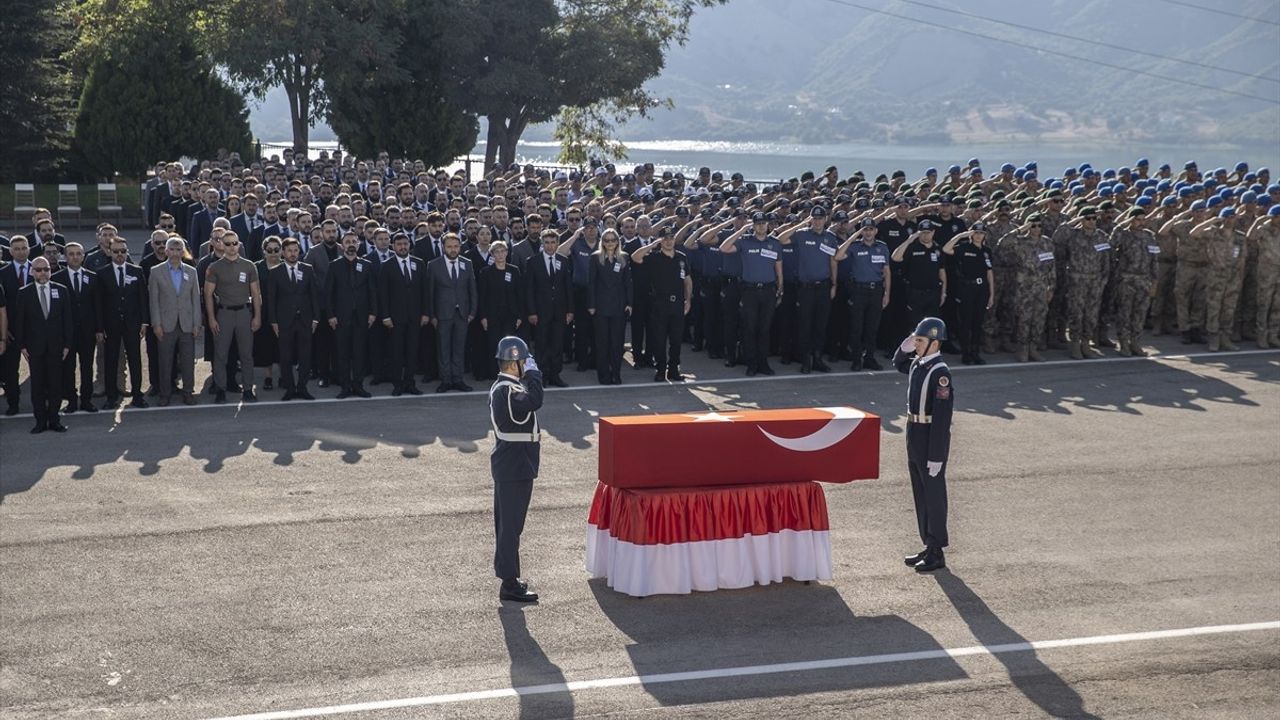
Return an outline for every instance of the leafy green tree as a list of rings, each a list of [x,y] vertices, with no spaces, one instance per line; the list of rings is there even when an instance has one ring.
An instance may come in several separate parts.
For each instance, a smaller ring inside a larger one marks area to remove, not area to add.
[[[23,0],[5,4],[0,13],[0,38],[4,38],[0,61],[0,177],[7,181],[25,181],[55,169],[65,157],[70,138],[69,127],[74,108],[75,92],[74,77],[63,57],[75,42],[70,0]]]
[[[190,38],[183,38],[181,28],[170,27],[162,44],[148,31],[117,39],[110,50],[92,63],[86,80],[75,125],[74,145],[77,158],[91,174],[107,178],[117,172],[134,177],[143,177],[146,168],[158,160],[182,157],[213,157],[220,148],[249,157],[252,141],[244,98],[218,77],[209,61],[201,55]]]
[[[383,9],[390,14],[383,22],[391,22],[399,31],[392,37],[401,39],[398,48],[384,43],[380,56],[354,59],[345,63],[332,63],[327,66],[324,80],[325,92],[328,98],[327,119],[343,145],[359,156],[373,156],[382,150],[397,156],[421,159],[432,165],[444,165],[473,148],[478,132],[476,115],[457,106],[448,95],[437,55],[429,50],[439,44],[439,37],[456,30],[441,24],[442,15],[435,11],[436,0],[408,0]]]

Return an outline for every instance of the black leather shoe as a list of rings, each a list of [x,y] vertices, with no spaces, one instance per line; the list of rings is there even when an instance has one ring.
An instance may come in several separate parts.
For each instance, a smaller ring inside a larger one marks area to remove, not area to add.
[[[41,434],[48,428],[43,424],[37,424],[31,429],[30,434]]]
[[[14,416],[18,414],[19,410],[18,405],[8,405],[4,413],[5,416]]]
[[[850,365],[850,371],[857,372],[863,370],[864,366],[864,362],[861,360],[853,360]]]
[[[806,358],[801,364],[800,369],[799,368],[801,374],[810,374],[813,368],[811,360]],[[787,364],[785,360],[783,364]]]
[[[228,383],[227,392],[238,393],[242,393],[243,389],[240,384],[233,382]]]
[[[975,365],[985,365],[987,361],[978,354],[974,354],[972,357],[972,360]]]
[[[813,361],[813,369],[819,372],[827,373],[831,372],[831,368],[819,357],[815,357]]]
[[[263,385],[263,389],[267,391],[273,390],[274,388],[273,378],[268,377],[264,380]]]
[[[347,387],[343,387],[337,395],[337,399],[344,399],[351,396],[353,393]]]
[[[139,394],[133,398],[130,404],[131,407],[142,409],[150,406],[143,395]]]
[[[223,390],[220,389],[215,391],[215,403],[220,404],[225,404],[227,401],[227,393]]]
[[[917,573],[921,573],[932,572],[946,567],[944,557],[942,552],[939,550],[926,555],[926,557],[916,564],[914,568]]]
[[[245,402],[255,403],[258,399],[254,391],[250,389],[251,390],[244,390],[242,393],[242,401]]]
[[[764,375],[771,376],[775,375],[775,371],[769,364],[765,363],[759,368],[759,372]]]
[[[463,382],[459,382],[454,385],[454,388],[460,391],[465,392],[470,392],[474,389],[469,385]]]
[[[441,382],[434,391],[438,394],[442,394],[448,392],[451,388],[451,384]]]
[[[85,401],[80,404],[81,411],[82,410],[89,413],[94,413],[98,412],[98,408],[90,401]]]
[[[883,366],[873,356],[865,358],[863,362],[863,367],[869,370],[878,371],[883,370]]]
[[[62,433],[67,432],[67,427],[58,422],[48,424],[47,429],[55,432]]]
[[[79,409],[79,404],[77,400],[71,400],[67,402],[67,403],[62,412],[65,414],[69,414],[77,412]]]
[[[405,386],[404,391],[406,394],[418,396],[423,394],[423,392],[415,383],[411,383]]]
[[[357,386],[352,392],[352,394],[358,397],[367,399],[372,397],[371,393],[361,386]]]
[[[926,548],[913,555],[907,556],[904,559],[905,566],[914,567],[916,564],[925,559],[928,554],[928,549]]]
[[[675,370],[668,370],[666,377],[667,380],[673,382],[682,382],[686,379],[681,372],[677,369]]]
[[[296,393],[296,398],[303,400],[315,400],[316,397],[312,396],[305,388]]]
[[[318,379],[317,383],[318,387],[323,388],[327,388],[330,384],[327,378],[323,378]]]
[[[658,370],[655,374],[653,378],[654,382],[664,382],[666,379],[666,375],[664,371]]]
[[[293,400],[299,396],[294,391],[290,389],[285,391],[281,397],[281,401],[289,401]]]
[[[749,366],[746,371],[746,377],[754,377],[758,374],[756,368],[753,366]]]
[[[550,379],[549,384],[553,385],[553,386],[562,388],[569,387],[569,384],[565,381],[558,375],[557,375]]]
[[[501,600],[506,600],[518,602],[536,602],[538,599],[538,595],[529,591],[526,584],[515,580],[507,580],[500,586],[499,596]]]
[[[735,359],[731,358],[727,358],[724,363],[724,367],[733,367],[738,364]]]

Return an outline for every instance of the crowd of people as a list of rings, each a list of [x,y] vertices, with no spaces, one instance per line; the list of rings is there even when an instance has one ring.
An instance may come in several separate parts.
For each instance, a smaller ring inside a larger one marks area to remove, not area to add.
[[[334,151],[310,160],[286,152],[283,158],[245,164],[236,156],[195,163],[160,162],[145,188],[144,223],[152,229],[144,256],[135,258],[116,226],[98,225],[95,248],[64,240],[47,209],[35,212],[30,233],[0,239],[0,375],[10,416],[19,412],[19,357],[28,358],[37,431],[62,429],[60,412],[94,411],[95,381],[108,406],[145,406],[141,347],[147,347],[147,384],[160,404],[198,402],[193,370],[197,344],[210,364],[216,403],[237,392],[245,402],[278,387],[285,399],[312,399],[308,384],[340,387],[340,397],[370,397],[370,386],[387,385],[392,395],[422,393],[417,381],[437,382],[436,392],[471,389],[464,378],[492,379],[497,339],[515,334],[529,341],[550,385],[564,387],[566,363],[604,384],[620,384],[628,347],[633,367],[654,369],[654,381],[680,381],[683,345],[751,375],[773,375],[772,356],[805,372],[830,372],[833,362],[871,371],[923,317],[940,316],[956,332],[943,349],[974,365],[998,350],[1035,362],[1046,348],[1066,347],[1073,359],[1098,358],[1104,350],[1143,356],[1143,334],[1181,334],[1182,342],[1225,351],[1248,339],[1264,348],[1280,345],[1280,190],[1267,169],[1152,166],[1145,158],[1117,170],[1082,164],[1044,178],[1035,162],[985,172],[977,159],[910,179],[906,173],[841,175],[837,167],[774,183],[747,182],[741,174],[658,172],[650,163],[622,170],[607,162],[578,171],[495,166],[477,180],[385,156],[363,161]]]

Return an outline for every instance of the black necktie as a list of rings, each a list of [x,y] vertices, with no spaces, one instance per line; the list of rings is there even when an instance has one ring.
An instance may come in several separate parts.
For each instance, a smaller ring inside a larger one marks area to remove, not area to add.
[[[81,293],[82,287],[82,282],[81,275],[80,271],[75,271],[75,289],[77,294]]]
[[[25,286],[28,282],[28,268],[26,264],[21,265],[21,278],[20,287]]]
[[[119,266],[118,268],[119,284],[122,289],[125,284],[125,278],[123,266]]]
[[[452,280],[457,281],[458,279],[456,261],[452,261],[450,264],[450,272]]]

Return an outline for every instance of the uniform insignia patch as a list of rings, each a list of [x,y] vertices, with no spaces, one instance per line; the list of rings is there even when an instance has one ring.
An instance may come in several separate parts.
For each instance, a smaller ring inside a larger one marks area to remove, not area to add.
[[[949,377],[943,376],[939,378],[938,384],[942,387],[947,387],[949,384]]]
[[[951,391],[949,387],[940,384],[936,391],[935,395],[936,399],[945,400],[949,399]]]

